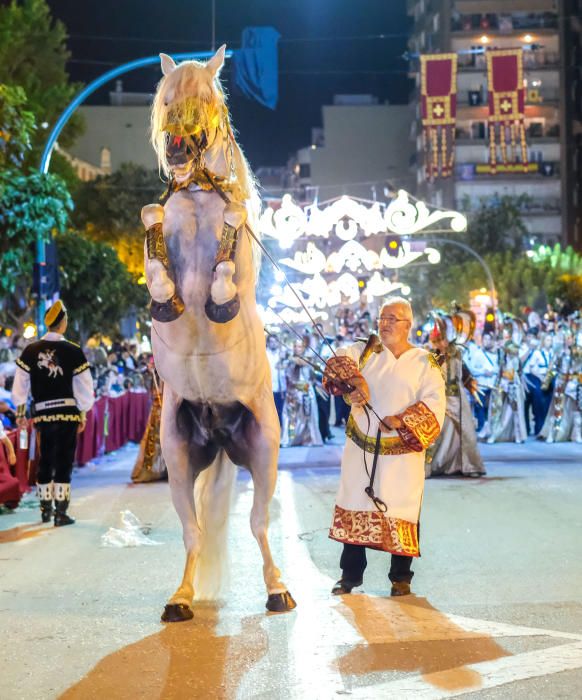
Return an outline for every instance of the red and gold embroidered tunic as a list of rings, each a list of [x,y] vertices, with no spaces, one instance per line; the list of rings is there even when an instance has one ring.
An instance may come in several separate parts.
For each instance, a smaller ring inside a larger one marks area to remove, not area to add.
[[[381,351],[372,353],[359,368],[370,388],[370,403],[381,417],[399,415],[405,425],[397,432],[382,434],[374,486],[375,493],[387,506],[387,513],[381,513],[363,490],[370,484],[364,461],[365,452],[368,471],[372,468],[373,455],[379,420],[370,412],[369,419],[362,408],[353,407],[346,430],[347,437],[341,464],[341,477],[329,536],[340,542],[363,545],[400,555],[419,556],[418,523],[424,487],[424,461],[426,448],[436,440],[443,422],[446,403],[444,380],[440,369],[429,352],[419,348],[412,348],[397,358],[383,345]],[[359,362],[365,344],[359,342],[339,351]]]

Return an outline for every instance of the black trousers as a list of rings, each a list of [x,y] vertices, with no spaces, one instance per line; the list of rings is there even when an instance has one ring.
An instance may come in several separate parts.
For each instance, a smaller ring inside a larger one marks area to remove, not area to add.
[[[54,423],[37,423],[36,427],[40,435],[40,458],[37,477],[38,484],[45,484],[53,481],[57,483],[70,483],[77,441],[78,422],[56,422]]]
[[[339,396],[335,396],[334,398],[336,417],[335,422],[335,426],[338,427],[342,425],[342,423],[347,423],[351,409],[351,407],[344,401],[343,397]]]
[[[482,392],[481,399],[481,405],[475,401],[474,406],[474,414],[477,421],[477,432],[481,431],[487,419],[488,408],[490,400],[491,394],[491,389],[486,389]]]
[[[342,578],[347,581],[354,582],[360,582],[363,578],[363,574],[367,566],[366,547],[361,545],[344,544],[342,554],[340,560],[340,566],[342,570]],[[413,557],[391,554],[391,563],[388,577],[391,582],[406,582],[410,583],[414,574],[411,570],[412,561]]]
[[[277,412],[280,424],[282,427],[282,414],[285,396],[285,392],[279,391],[277,392],[273,392],[274,399]]]
[[[320,395],[318,391],[315,391],[318,410],[318,426],[323,440],[333,437],[330,431],[329,423],[329,419],[331,406],[329,397],[325,398]]]

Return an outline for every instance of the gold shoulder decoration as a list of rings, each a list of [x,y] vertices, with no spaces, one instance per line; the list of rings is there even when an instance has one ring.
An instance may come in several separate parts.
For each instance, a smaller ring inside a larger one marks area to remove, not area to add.
[[[383,346],[380,340],[377,335],[371,334],[368,339],[362,352],[359,359],[359,369],[362,370],[372,355],[383,351]]]

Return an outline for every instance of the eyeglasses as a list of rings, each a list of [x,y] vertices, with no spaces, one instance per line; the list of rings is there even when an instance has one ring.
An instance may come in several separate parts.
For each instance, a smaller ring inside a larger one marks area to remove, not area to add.
[[[410,320],[406,318],[399,318],[393,315],[388,315],[384,317],[378,317],[378,325],[386,325],[393,324],[399,322],[407,322]]]

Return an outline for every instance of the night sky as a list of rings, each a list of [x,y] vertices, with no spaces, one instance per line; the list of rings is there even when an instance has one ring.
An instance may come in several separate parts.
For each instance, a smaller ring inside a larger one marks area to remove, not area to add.
[[[232,93],[228,61],[222,75],[230,97],[233,122],[239,133],[239,139],[253,166],[283,165],[294,150],[311,142],[311,127],[321,125],[321,105],[330,104],[335,93],[371,93],[394,104],[407,102],[409,83],[406,75],[407,63],[400,57],[406,49],[406,39],[409,23],[405,10],[405,0],[216,0],[216,45],[226,42],[230,48],[239,48],[242,29],[247,26],[273,26],[282,34],[279,46],[279,103],[275,112]],[[122,62],[163,52],[203,51],[211,48],[211,0],[100,0],[93,2],[74,0],[49,0],[53,15],[64,22],[70,35],[69,44],[73,59],[68,67],[72,79],[87,83]],[[124,89],[151,93],[162,74],[152,67],[124,75]],[[111,86],[90,98],[89,103],[105,103]]]

